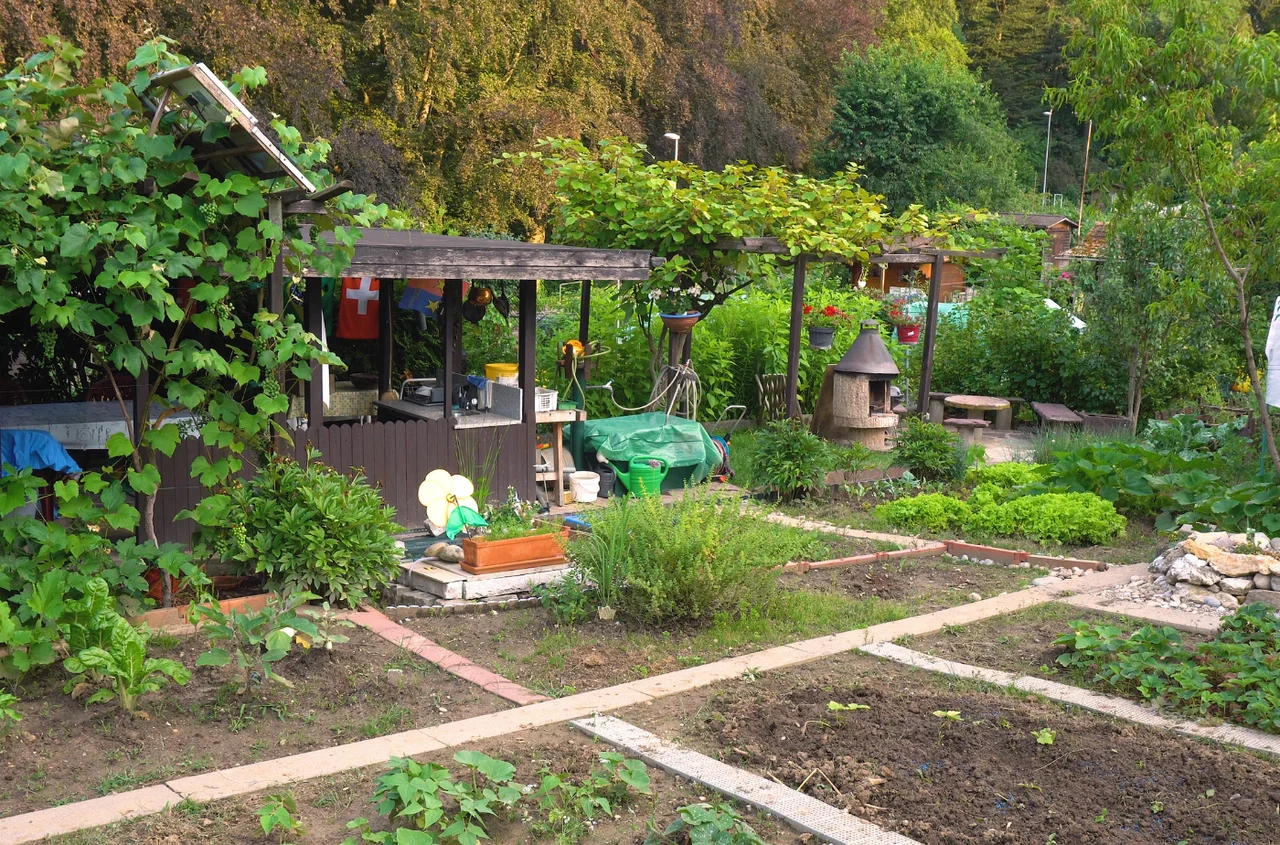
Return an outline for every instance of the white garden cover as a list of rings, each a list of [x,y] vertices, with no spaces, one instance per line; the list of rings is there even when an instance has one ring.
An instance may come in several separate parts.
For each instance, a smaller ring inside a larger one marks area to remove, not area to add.
[[[1266,347],[1266,353],[1268,361],[1265,391],[1265,399],[1268,406],[1280,407],[1280,297],[1277,297],[1272,316]]]

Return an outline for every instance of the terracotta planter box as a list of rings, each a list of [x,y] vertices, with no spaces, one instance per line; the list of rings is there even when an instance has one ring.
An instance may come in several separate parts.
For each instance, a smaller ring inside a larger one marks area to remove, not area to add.
[[[145,623],[151,630],[160,630],[171,627],[189,625],[187,615],[191,605],[183,605],[170,608],[157,608],[131,618],[130,622],[136,625]],[[225,614],[234,610],[249,611],[257,611],[264,608],[274,594],[263,593],[247,596],[220,600],[220,606]]]
[[[563,563],[566,559],[562,544],[568,532],[566,528],[563,532],[532,535],[503,540],[463,539],[462,544],[464,558],[461,564],[463,570],[471,574],[483,574],[540,567]]]

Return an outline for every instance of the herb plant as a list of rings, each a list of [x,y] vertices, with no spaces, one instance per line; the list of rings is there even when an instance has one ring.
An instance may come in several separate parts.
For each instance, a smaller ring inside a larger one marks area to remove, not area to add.
[[[264,836],[271,836],[274,832],[278,832],[279,841],[283,841],[284,834],[305,834],[305,826],[296,818],[297,810],[296,800],[291,792],[271,794],[265,805],[258,809],[257,813]]]
[[[16,707],[18,699],[10,693],[5,691],[0,691],[0,738],[6,736],[13,726],[23,718]]]
[[[946,429],[939,423],[925,422],[915,417],[910,417],[896,435],[893,451],[895,463],[906,468],[916,476],[926,480],[948,480],[956,477],[957,451],[960,446],[960,438]]]
[[[1158,700],[1175,710],[1195,716],[1227,719],[1274,733],[1280,733],[1280,672],[1275,656],[1280,650],[1280,624],[1269,605],[1245,604],[1237,613],[1224,617],[1216,638],[1189,648],[1175,629],[1145,625],[1127,637],[1116,625],[1072,622],[1072,632],[1059,637],[1054,643],[1067,649],[1056,663],[1105,688],[1146,700]]]
[[[752,458],[752,474],[757,483],[775,494],[784,501],[790,501],[821,485],[832,464],[832,455],[829,445],[797,420],[779,420],[771,423],[756,433],[754,454]]]
[[[191,612],[191,623],[197,624],[208,640],[211,647],[197,658],[196,666],[224,667],[234,662],[242,674],[242,695],[258,684],[270,680],[292,688],[292,682],[275,672],[272,666],[289,654],[294,643],[310,648],[313,643],[345,642],[348,638],[329,632],[322,614],[317,625],[317,613],[308,611],[301,606],[317,596],[306,593],[296,593],[285,598],[274,598],[260,611],[233,611],[224,613],[219,602],[194,605]]]
[[[767,845],[728,803],[721,802],[714,804],[701,803],[684,806],[677,810],[677,818],[661,831],[652,830],[645,840],[645,845],[726,845]]]
[[[635,794],[652,795],[649,775],[644,763],[613,752],[606,752],[601,755],[601,766],[578,783],[547,768],[542,769],[540,782],[534,796],[538,803],[539,816],[531,823],[531,831],[541,839],[552,838],[563,845],[572,845],[585,837],[589,830],[589,823],[596,818],[609,818]]]
[[[199,546],[250,573],[263,573],[272,587],[280,591],[314,593],[336,604],[353,606],[382,589],[393,578],[400,555],[393,536],[399,529],[393,521],[394,513],[361,475],[351,478],[319,462],[319,452],[312,451],[305,466],[280,455],[269,460],[249,481],[202,500],[192,513],[200,525]]]

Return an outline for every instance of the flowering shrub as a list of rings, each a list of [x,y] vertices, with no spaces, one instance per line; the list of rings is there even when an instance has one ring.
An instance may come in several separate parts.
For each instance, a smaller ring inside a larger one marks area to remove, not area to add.
[[[896,297],[888,301],[888,319],[894,326],[905,325],[920,325],[920,319],[909,312],[908,306],[912,300],[906,297]]]

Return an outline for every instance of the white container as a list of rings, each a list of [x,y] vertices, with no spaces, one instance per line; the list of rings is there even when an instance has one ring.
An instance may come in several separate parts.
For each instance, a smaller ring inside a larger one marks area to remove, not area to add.
[[[557,409],[558,391],[547,389],[540,387],[535,387],[535,413],[551,412]]]
[[[517,374],[516,376],[501,376],[496,379],[497,383],[505,386],[518,387],[519,385],[519,378]]]
[[[598,473],[586,471],[578,471],[570,474],[570,489],[573,501],[580,503],[588,503],[593,502],[598,498],[600,479]]]

